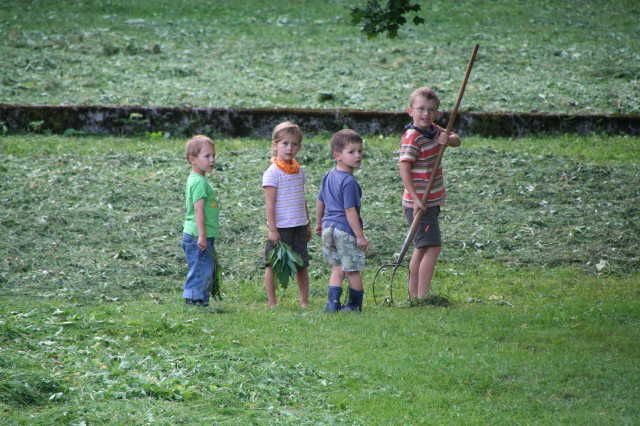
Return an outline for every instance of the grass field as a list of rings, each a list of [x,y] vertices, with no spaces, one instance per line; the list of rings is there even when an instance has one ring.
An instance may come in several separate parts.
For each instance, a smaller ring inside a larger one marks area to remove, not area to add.
[[[462,108],[480,111],[519,111],[640,113],[640,33],[636,18],[640,12],[640,4],[633,0],[560,2],[543,1],[493,1],[421,2],[427,25],[403,28],[397,40],[367,40],[349,21],[349,6],[365,3],[344,1],[263,1],[149,0],[133,2],[120,0],[55,1],[1,1],[0,5],[0,102],[36,104],[120,104],[178,106],[351,108],[398,111],[404,108],[407,95],[413,88],[427,84],[437,88],[446,109],[452,106],[473,44],[482,45]]]
[[[0,423],[7,424],[250,424],[636,424],[640,419],[640,366],[640,292],[638,207],[640,203],[640,139],[627,137],[570,137],[512,140],[471,138],[445,155],[450,200],[441,220],[446,244],[433,289],[453,302],[449,308],[399,305],[393,308],[373,305],[370,296],[372,273],[398,250],[406,229],[399,216],[399,181],[394,160],[395,138],[368,138],[364,165],[357,175],[364,189],[363,215],[372,245],[365,285],[368,297],[362,315],[323,315],[327,271],[312,240],[312,307],[306,311],[297,308],[295,288],[289,287],[278,310],[267,310],[258,259],[263,238],[260,176],[267,163],[267,141],[242,139],[218,141],[218,169],[210,181],[220,190],[223,232],[218,242],[224,274],[224,300],[206,309],[187,309],[179,299],[185,268],[178,242],[182,217],[182,188],[187,171],[180,140],[157,138],[74,138],[22,135],[0,138],[0,196],[3,206],[0,216]],[[306,140],[300,156],[310,178],[308,197],[311,201],[323,172],[331,166],[323,136]]]

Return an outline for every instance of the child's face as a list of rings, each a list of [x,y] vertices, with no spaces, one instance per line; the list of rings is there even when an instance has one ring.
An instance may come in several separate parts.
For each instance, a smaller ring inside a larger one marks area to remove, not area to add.
[[[427,99],[423,96],[417,96],[413,101],[412,105],[406,111],[412,118],[414,126],[425,129],[429,128],[435,120],[439,118],[440,114],[437,109],[438,107],[438,102],[434,99]]]
[[[301,142],[296,138],[292,135],[286,135],[283,140],[279,141],[276,145],[276,158],[282,161],[291,162],[296,156],[301,147]]]
[[[361,163],[363,155],[363,143],[348,143],[341,152],[335,153],[334,154],[337,164],[338,169],[349,172],[353,172],[353,170],[361,167]]]
[[[190,159],[193,171],[202,175],[212,170],[215,164],[215,148],[208,143],[205,143],[197,156],[191,156]]]

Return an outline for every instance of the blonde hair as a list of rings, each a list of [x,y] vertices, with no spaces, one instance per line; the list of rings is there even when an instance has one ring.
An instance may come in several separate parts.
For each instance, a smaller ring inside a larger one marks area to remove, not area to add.
[[[284,141],[287,135],[289,136],[293,136],[298,143],[301,143],[303,139],[303,134],[299,126],[294,123],[290,121],[286,121],[279,124],[273,129],[272,136],[271,155],[276,157],[276,145],[280,142]]]
[[[421,96],[428,100],[434,100],[436,103],[436,107],[438,107],[440,103],[440,99],[434,90],[427,86],[423,86],[415,90],[410,94],[409,99],[409,107],[412,107],[415,100],[418,96]]]
[[[202,147],[205,143],[209,143],[215,150],[215,145],[214,141],[210,138],[204,135],[199,134],[194,136],[187,141],[185,145],[185,153],[187,162],[190,162],[190,157],[197,157],[202,149]]]
[[[330,145],[332,153],[341,153],[345,148],[348,144],[353,143],[363,144],[364,142],[362,138],[358,133],[351,129],[344,129],[335,133],[332,137],[330,141]]]

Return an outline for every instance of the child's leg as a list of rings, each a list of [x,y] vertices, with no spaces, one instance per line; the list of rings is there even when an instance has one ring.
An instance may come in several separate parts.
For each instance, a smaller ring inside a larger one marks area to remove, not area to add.
[[[333,227],[323,228],[322,235],[322,248],[323,256],[327,262],[331,265],[331,273],[329,278],[327,303],[325,307],[325,312],[334,313],[340,310],[342,306],[340,302],[340,298],[342,293],[342,282],[345,276],[338,251],[337,245],[340,241],[336,239],[339,232]]]
[[[409,267],[409,281],[408,285],[409,289],[409,297],[413,299],[414,298],[418,297],[420,277],[421,264],[426,252],[426,248],[416,248],[413,252],[410,262]]]
[[[417,294],[416,297],[423,298],[429,294],[431,287],[431,283],[437,261],[441,250],[441,246],[432,246],[426,248],[421,261],[419,265],[418,282]]]
[[[325,312],[329,312],[331,313],[336,312],[340,310],[342,306],[340,302],[340,298],[342,293],[342,282],[344,278],[344,273],[340,265],[333,265],[331,271],[328,288],[328,296],[327,303],[325,307]]]
[[[349,287],[356,290],[361,291],[363,291],[363,283],[362,276],[360,272],[361,271],[356,271],[352,272],[345,272],[345,274],[349,283]]]
[[[342,310],[345,311],[358,312],[362,311],[362,300],[364,297],[364,287],[362,284],[362,275],[358,270],[353,272],[346,272],[347,278],[349,281],[349,301]]]
[[[309,281],[308,268],[305,267],[298,270],[296,277],[299,288],[299,302],[301,307],[306,308],[309,302]]]
[[[360,312],[362,309],[363,296],[364,296],[363,282],[361,272],[357,271],[351,272],[345,272],[349,283],[349,291],[348,302],[343,309],[345,311],[351,311]]]
[[[281,241],[289,245],[293,251],[299,255],[303,261],[303,267],[298,270],[296,274],[296,279],[299,289],[299,302],[301,307],[307,307],[309,302],[309,278],[308,271],[309,257],[307,244],[308,226],[299,226],[288,228],[278,228]],[[277,304],[275,292],[274,275],[272,268],[270,268],[270,281],[267,281],[267,272],[265,272],[265,285],[270,308]],[[270,250],[274,247],[274,242],[267,242],[267,248],[265,252],[265,258],[270,257]]]
[[[345,233],[339,233],[338,236],[337,248],[340,255],[340,261],[344,275],[347,279],[349,284],[349,291],[348,302],[343,309],[346,311],[361,311],[363,297],[364,293],[362,275],[360,271],[364,269],[366,262],[364,252],[355,245],[355,238]]]
[[[416,247],[413,253],[410,263],[409,294],[411,298],[424,298],[429,292],[436,262],[441,250],[441,237],[438,219],[440,207],[429,207],[423,215],[420,225],[417,230],[413,242]],[[405,215],[408,222],[412,215],[406,210]]]
[[[339,265],[334,265],[336,266],[332,266],[331,271],[329,282],[329,286],[340,286],[340,288],[345,277],[345,273],[343,271],[341,266]]]
[[[212,238],[208,242],[208,247],[206,251],[202,253],[197,244],[197,237],[186,234],[183,237],[182,245],[186,258],[189,269],[183,289],[183,297],[187,303],[191,304],[197,302],[200,304],[208,304],[211,282],[213,275],[213,259],[212,255],[213,247]]]
[[[277,305],[276,292],[274,281],[274,275],[273,270],[271,266],[267,266],[265,269],[264,280],[265,288],[266,290],[268,307],[271,308],[275,307]]]

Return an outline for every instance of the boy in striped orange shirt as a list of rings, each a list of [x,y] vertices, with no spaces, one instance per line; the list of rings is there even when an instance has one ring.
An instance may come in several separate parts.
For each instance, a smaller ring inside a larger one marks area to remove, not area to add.
[[[399,158],[399,169],[404,188],[402,203],[406,220],[410,225],[417,210],[425,210],[413,241],[415,247],[410,261],[409,294],[410,298],[424,299],[429,293],[435,266],[441,251],[441,238],[438,220],[440,206],[444,205],[446,195],[442,167],[434,171],[433,167],[442,144],[454,148],[462,144],[459,136],[452,132],[447,134],[446,130],[434,124],[441,114],[438,110],[440,101],[436,93],[428,87],[421,87],[412,92],[409,98],[409,106],[406,111],[412,119],[412,123],[406,127],[401,139]],[[425,194],[428,183],[431,178],[435,179],[429,194]]]

